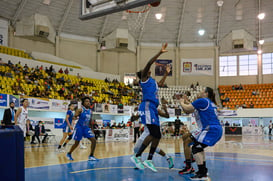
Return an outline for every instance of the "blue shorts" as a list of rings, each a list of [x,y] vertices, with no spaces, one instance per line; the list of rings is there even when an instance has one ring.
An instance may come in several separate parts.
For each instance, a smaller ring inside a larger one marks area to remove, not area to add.
[[[153,124],[159,126],[160,126],[158,113],[157,106],[152,102],[148,101],[144,101],[143,103],[142,101],[139,107],[139,114],[141,118],[141,123],[146,125],[147,124]]]
[[[208,126],[205,130],[204,128],[196,138],[196,142],[197,141],[200,143],[202,143],[209,146],[213,146],[214,145],[221,139],[223,131],[221,126],[219,125],[212,125]]]
[[[86,138],[90,138],[95,137],[94,133],[92,132],[91,128],[90,128],[86,126],[82,127],[76,127],[74,131],[73,136],[74,140],[79,141],[83,138],[82,137]]]
[[[69,126],[65,125],[67,126],[63,127],[63,132],[66,133],[71,133],[72,131]]]

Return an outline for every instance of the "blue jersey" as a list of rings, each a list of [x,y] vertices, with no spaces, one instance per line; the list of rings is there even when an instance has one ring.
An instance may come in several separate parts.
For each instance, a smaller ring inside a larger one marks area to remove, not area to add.
[[[141,81],[140,85],[141,85],[143,97],[142,100],[143,102],[148,101],[153,102],[157,108],[158,104],[159,106],[158,91],[158,87],[157,83],[154,79],[150,77],[149,79],[144,82]]]
[[[81,113],[78,121],[76,125],[76,127],[84,127],[84,126],[88,127],[90,122],[91,116],[91,109],[87,109],[84,107],[82,107],[82,113]]]
[[[71,125],[72,125],[72,121],[73,117],[74,116],[72,111],[70,110],[68,110],[66,114],[67,115],[69,115],[68,119],[70,124]],[[67,123],[65,119],[63,126],[64,127],[68,126],[67,125]]]
[[[214,103],[211,102],[210,99],[206,98],[201,98],[199,99],[198,99],[192,103],[193,107],[198,111],[199,116],[197,119],[199,118],[200,119],[196,121],[198,122],[199,120],[201,124],[198,124],[198,127],[201,128],[205,129],[208,125],[220,125],[219,118],[218,120],[217,113],[217,108]]]

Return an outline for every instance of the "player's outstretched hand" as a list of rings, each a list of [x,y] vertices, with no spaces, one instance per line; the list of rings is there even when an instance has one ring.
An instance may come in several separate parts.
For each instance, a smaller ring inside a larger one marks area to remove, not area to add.
[[[163,53],[167,52],[166,47],[167,49],[168,43],[164,43],[162,46],[161,51],[161,53]]]
[[[171,70],[171,65],[169,64],[167,64],[166,68],[166,72],[169,74]]]

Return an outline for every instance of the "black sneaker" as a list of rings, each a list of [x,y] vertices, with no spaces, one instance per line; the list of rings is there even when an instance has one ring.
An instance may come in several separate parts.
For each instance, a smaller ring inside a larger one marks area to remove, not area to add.
[[[195,171],[193,167],[189,167],[188,169],[188,167],[184,167],[184,169],[180,170],[178,173],[181,175],[194,173]]]
[[[207,174],[202,174],[198,172],[197,171],[196,175],[193,176],[189,179],[194,180],[208,180]]]

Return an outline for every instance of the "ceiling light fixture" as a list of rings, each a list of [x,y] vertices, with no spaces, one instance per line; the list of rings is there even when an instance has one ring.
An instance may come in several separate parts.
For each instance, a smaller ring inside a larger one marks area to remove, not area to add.
[[[262,45],[264,44],[264,40],[259,40],[259,44]]]
[[[160,20],[162,17],[162,13],[156,13],[155,16],[157,20]]]
[[[262,54],[262,50],[258,50],[257,52],[259,55]]]
[[[265,17],[265,13],[259,13],[258,17],[257,15],[258,19],[263,20]]]
[[[204,29],[200,29],[198,32],[199,35],[202,36],[205,34],[205,30]]]

